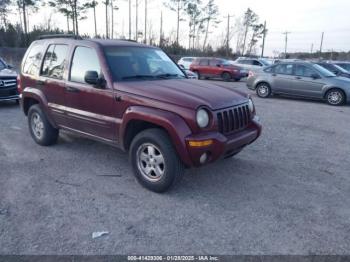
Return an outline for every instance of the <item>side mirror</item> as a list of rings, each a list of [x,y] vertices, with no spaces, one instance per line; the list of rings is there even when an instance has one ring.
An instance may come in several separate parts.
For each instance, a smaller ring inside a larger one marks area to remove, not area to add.
[[[218,64],[215,66],[220,67],[221,67],[221,64]]]
[[[87,71],[85,74],[84,79],[86,83],[93,85],[97,87],[99,87],[103,88],[104,86],[104,80],[100,78],[98,72],[94,71]]]
[[[311,76],[311,78],[316,79],[320,79],[321,78],[317,73],[313,73]]]

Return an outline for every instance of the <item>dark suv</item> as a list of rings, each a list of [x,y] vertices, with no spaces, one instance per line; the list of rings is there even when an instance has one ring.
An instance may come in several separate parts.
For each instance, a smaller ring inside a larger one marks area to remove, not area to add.
[[[234,65],[227,60],[223,59],[215,58],[196,58],[190,67],[191,71],[196,73],[199,79],[204,78],[220,78],[226,81],[232,80],[239,81],[243,78],[248,76],[248,71],[243,69],[240,67]]]
[[[0,58],[0,101],[14,101],[18,102],[19,100],[19,95],[17,89],[17,74],[13,69],[13,67],[5,63],[5,61]]]
[[[24,112],[28,117],[29,129],[32,137],[40,145],[47,146],[56,143],[60,130],[65,130],[117,146],[123,150],[128,151],[135,175],[142,185],[155,192],[163,192],[181,178],[185,167],[197,167],[213,162],[222,157],[226,158],[235,155],[261,135],[261,126],[258,122],[252,100],[246,94],[241,93],[209,83],[188,80],[179,67],[160,49],[128,41],[116,40],[90,40],[59,38],[40,39],[32,43],[24,58],[20,78],[20,86],[22,90],[21,103]]]

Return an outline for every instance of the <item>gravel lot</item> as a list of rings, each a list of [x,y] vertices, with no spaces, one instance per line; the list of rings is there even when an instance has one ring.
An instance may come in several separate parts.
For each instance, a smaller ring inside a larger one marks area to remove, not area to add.
[[[137,184],[129,167],[127,155],[112,147],[82,138],[62,134],[58,145],[48,148],[37,146],[30,137],[25,117],[16,105],[9,103],[0,103],[0,254],[7,254],[304,254],[350,254],[350,106],[334,107],[318,102],[289,99],[279,97],[263,100],[253,96],[264,126],[263,136],[233,159],[227,160],[199,169],[188,170],[184,180],[171,192],[161,195],[149,192]],[[248,92],[244,83],[219,83]],[[91,236],[94,231],[109,231],[109,235],[96,239]]]

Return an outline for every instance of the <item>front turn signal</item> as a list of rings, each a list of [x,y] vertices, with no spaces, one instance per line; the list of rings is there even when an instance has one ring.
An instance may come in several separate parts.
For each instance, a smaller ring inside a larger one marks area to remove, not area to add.
[[[205,140],[201,141],[189,141],[189,146],[194,147],[205,147],[209,146],[213,144],[213,140]]]

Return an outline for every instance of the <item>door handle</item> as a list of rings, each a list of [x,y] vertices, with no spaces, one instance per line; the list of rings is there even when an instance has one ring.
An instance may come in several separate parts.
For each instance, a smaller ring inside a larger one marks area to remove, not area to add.
[[[298,79],[299,80],[303,78],[299,77],[295,77],[295,79]]]
[[[276,74],[272,74],[273,77],[274,75],[274,77],[278,75]]]
[[[67,92],[74,93],[78,93],[81,91],[79,89],[74,87],[69,86],[65,86],[67,87],[65,88]]]

